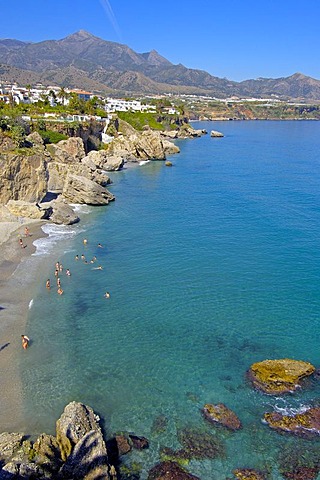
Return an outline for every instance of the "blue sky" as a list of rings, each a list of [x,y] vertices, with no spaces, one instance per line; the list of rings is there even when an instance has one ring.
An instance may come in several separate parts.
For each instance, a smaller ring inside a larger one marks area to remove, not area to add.
[[[205,70],[213,75],[239,81],[250,78],[267,77],[277,78],[300,72],[320,80],[320,64],[318,60],[320,48],[319,24],[320,16],[320,0],[138,0],[32,0],[28,2],[24,0],[12,0],[8,5],[5,23],[1,21],[0,38],[13,38],[25,41],[37,42],[50,39],[60,39],[81,29],[86,30],[93,34],[106,40],[122,43],[141,53],[154,49],[174,64],[181,63],[187,67]]]

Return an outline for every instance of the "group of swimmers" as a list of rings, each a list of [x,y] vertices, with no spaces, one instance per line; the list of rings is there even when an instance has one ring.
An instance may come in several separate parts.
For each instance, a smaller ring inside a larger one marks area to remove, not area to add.
[[[78,261],[81,259],[81,261],[85,264],[93,264],[97,261],[97,257],[95,256],[94,255],[90,261],[87,261],[87,260],[84,254],[82,253],[80,257],[79,257],[78,253],[75,257],[75,260]],[[103,270],[103,269],[102,265],[98,265],[97,267],[93,267],[92,270]],[[88,244],[88,240],[85,238],[83,241],[84,246],[86,247]],[[110,293],[107,291],[104,295],[105,298],[110,298]],[[102,244],[100,243],[98,243],[97,247],[99,248],[103,248]]]
[[[58,295],[62,295],[64,292],[61,285],[60,275],[64,272],[64,268],[63,266],[58,260],[55,265],[55,269],[54,274],[56,278],[57,290]],[[97,261],[97,257],[93,256],[91,260],[88,262],[84,254],[80,255],[82,256],[76,255],[74,260],[78,261],[82,260],[83,263],[88,264],[93,264]],[[29,344],[30,339],[25,335],[21,335],[23,349],[27,349]],[[51,290],[51,282],[48,278],[45,285],[47,290]],[[70,271],[67,267],[64,273],[68,276],[72,276]],[[101,270],[104,268],[100,265],[91,269],[95,270]],[[106,298],[110,298],[110,294],[107,290],[103,296]],[[88,242],[86,238],[83,241],[84,246],[87,246]],[[29,231],[26,231],[24,235],[29,236]],[[97,248],[103,248],[100,242]]]
[[[61,295],[65,292],[64,291],[61,286],[61,281],[59,275],[59,274],[63,272],[64,269],[62,263],[61,265],[59,261],[55,263],[55,270],[54,274],[56,278],[57,287],[57,292],[60,296]],[[47,291],[51,289],[51,284],[50,279],[47,279],[46,284]],[[65,271],[65,272],[67,276],[71,276],[71,273],[69,269],[67,268]]]

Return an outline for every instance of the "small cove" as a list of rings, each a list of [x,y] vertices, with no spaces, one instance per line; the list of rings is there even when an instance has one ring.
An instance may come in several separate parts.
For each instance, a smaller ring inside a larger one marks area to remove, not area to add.
[[[61,234],[43,268],[43,278],[29,313],[28,334],[34,342],[21,363],[25,417],[29,433],[54,433],[55,422],[68,402],[74,400],[89,404],[101,416],[107,435],[126,430],[150,439],[150,450],[130,454],[123,460],[129,464],[136,461],[142,465],[141,479],[147,479],[147,470],[159,460],[159,449],[163,446],[180,449],[177,433],[188,426],[202,432],[213,432],[224,446],[225,456],[212,460],[192,460],[186,468],[203,479],[219,479],[231,476],[232,468],[245,467],[269,470],[272,479],[282,478],[277,468],[282,452],[310,451],[320,443],[278,435],[261,422],[262,414],[274,408],[287,409],[313,404],[319,397],[320,389],[317,381],[310,382],[304,390],[293,395],[276,398],[254,391],[246,379],[246,371],[252,363],[268,358],[292,358],[310,361],[318,368],[319,362],[320,199],[319,122],[217,122],[196,124],[196,128],[217,129],[226,135],[220,140],[208,135],[196,140],[178,141],[181,153],[170,158],[174,165],[169,169],[161,162],[153,162],[112,174],[113,184],[110,189],[117,200],[105,208],[90,209],[72,235]],[[234,434],[213,428],[203,420],[200,411],[204,404],[223,402],[237,413],[243,424],[243,430]],[[45,281],[48,276],[54,285],[54,265],[58,260],[71,271],[71,277],[61,276],[64,295],[59,297],[54,289],[46,292]],[[157,418],[165,418],[165,428],[159,432],[155,427]],[[89,261],[88,265],[74,259],[83,253]],[[102,297],[107,289],[111,295],[110,300]],[[88,246],[83,246],[83,238],[88,238]],[[98,262],[89,263],[95,255]],[[99,264],[104,270],[93,270]]]

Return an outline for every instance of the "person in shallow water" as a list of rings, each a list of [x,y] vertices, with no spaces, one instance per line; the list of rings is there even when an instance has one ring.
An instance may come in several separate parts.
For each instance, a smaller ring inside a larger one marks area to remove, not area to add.
[[[50,279],[47,279],[46,284],[46,288],[49,289],[51,288],[50,281]]]
[[[25,335],[21,335],[22,345],[23,349],[27,349],[29,344],[30,339]]]

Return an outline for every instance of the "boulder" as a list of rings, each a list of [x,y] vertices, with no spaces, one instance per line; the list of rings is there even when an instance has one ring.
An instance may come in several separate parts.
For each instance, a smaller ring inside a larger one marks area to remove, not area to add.
[[[242,428],[241,422],[235,413],[223,404],[221,403],[215,405],[211,404],[204,405],[202,412],[205,418],[210,422],[215,424],[219,424],[231,430],[238,430]]]
[[[72,164],[80,161],[86,155],[85,152],[83,141],[80,137],[71,137],[66,140],[61,141],[56,144],[50,144],[46,146],[47,150],[50,154],[53,160],[59,163],[63,163]]]
[[[126,454],[132,450],[132,448],[129,442],[127,437],[124,435],[116,435],[115,438],[116,443],[118,452],[118,456],[120,456]]]
[[[49,158],[49,156],[48,152],[45,152],[45,146],[43,138],[41,136],[38,132],[33,132],[26,137],[25,144],[30,147],[32,147],[35,152],[40,153],[45,153]]]
[[[61,193],[63,189],[68,174],[72,174],[84,177],[103,186],[111,183],[110,179],[102,170],[97,168],[93,162],[87,157],[86,157],[79,162],[74,164],[68,164],[53,162],[48,163],[49,180],[48,183],[48,190],[52,192]]]
[[[166,155],[168,155],[180,153],[180,149],[178,146],[171,142],[167,140],[162,140],[164,150]]]
[[[215,138],[224,137],[224,134],[218,131],[212,130],[210,134],[211,137],[217,137]]]
[[[102,150],[98,151],[93,151],[89,152],[87,156],[82,160],[82,164],[86,161],[91,161],[96,167],[106,171],[118,171],[123,167],[124,161],[120,156],[108,155],[107,150]]]
[[[253,364],[248,371],[248,375],[254,386],[256,388],[268,394],[281,394],[294,391],[300,386],[299,382],[303,378],[311,375],[315,371],[315,367],[311,364],[307,362],[288,359],[280,359],[278,360],[267,360]]]
[[[106,205],[115,198],[108,190],[95,182],[83,176],[68,173],[64,184],[62,193],[64,198],[68,201],[72,203],[95,205]]]
[[[78,402],[70,402],[65,408],[61,416],[56,423],[56,437],[60,448],[62,460],[66,460],[77,443],[88,433],[94,431],[101,434],[101,430],[98,422],[99,418],[90,407]],[[91,444],[91,438],[87,440]]]
[[[160,133],[151,130],[147,130],[140,133],[136,131],[127,136],[120,135],[107,145],[106,150],[108,156],[113,156],[120,157],[125,160],[135,162],[143,160],[165,160],[166,157],[161,136]]]
[[[58,199],[51,202],[47,204],[48,208],[52,207],[51,208],[52,213],[50,215],[50,219],[53,223],[58,224],[71,225],[79,222],[80,218],[76,215],[73,209],[65,200],[58,196]]]
[[[22,200],[28,202],[38,202],[43,199],[47,191],[48,178],[47,169],[47,156],[43,153],[33,153],[30,149],[30,155],[25,155],[6,153],[0,153],[0,169],[1,173],[0,192],[0,203],[5,204],[10,200]]]
[[[148,476],[148,480],[200,480],[199,478],[189,473],[175,462],[170,461],[166,461],[157,464],[150,470]]]
[[[277,431],[289,433],[300,436],[309,437],[320,436],[320,407],[312,407],[303,412],[290,415],[285,415],[278,412],[264,413],[264,420],[269,426]]]

